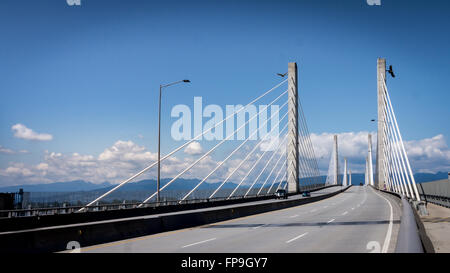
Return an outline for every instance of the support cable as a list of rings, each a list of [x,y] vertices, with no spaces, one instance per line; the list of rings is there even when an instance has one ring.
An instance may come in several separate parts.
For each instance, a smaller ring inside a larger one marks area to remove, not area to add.
[[[388,127],[387,125],[388,132],[390,139],[389,143],[390,147],[389,151],[392,157],[391,161],[393,163],[398,176],[401,177],[400,181],[401,181],[405,189],[406,196],[408,197],[412,197],[413,193],[411,188],[409,184],[409,179],[407,174],[404,173],[406,173],[406,169],[403,163],[403,169],[400,163],[400,157],[398,149],[399,149],[393,133],[392,125],[390,122]],[[386,114],[389,121],[389,115],[387,112]]]
[[[250,157],[264,141],[264,139],[261,139],[247,155],[240,163],[226,178],[219,186],[209,197],[209,199],[213,198],[214,196],[222,187],[233,175],[243,164],[243,163],[247,161]],[[277,128],[278,126],[281,122],[286,117],[288,113],[286,112],[275,127],[271,129],[270,134],[276,126]],[[287,123],[280,132],[280,133],[285,130],[286,127],[287,129]]]
[[[193,167],[199,162],[219,147],[226,141],[233,136],[237,132],[247,125],[249,122],[258,116],[258,114],[256,114],[248,120],[231,134],[229,134],[226,138],[222,140],[207,152],[204,154],[189,166],[183,170],[183,171],[178,174],[167,183],[163,186],[161,187],[160,191],[164,190],[164,189],[175,181],[182,175],[188,171]],[[142,206],[142,205],[146,203],[157,194],[157,190],[156,192],[143,201],[139,206],[138,204],[138,208]],[[279,96],[273,101],[272,100],[271,104],[278,100],[280,97],[287,93],[287,89]]]
[[[314,147],[313,145],[310,137],[311,135],[309,131],[309,129],[307,125],[306,119],[301,102],[302,101],[299,101],[300,111],[302,118],[303,116],[302,120],[306,129],[306,133],[307,133],[310,150],[310,154],[311,158],[313,161],[313,168],[315,168],[315,172],[317,180],[316,181],[319,179],[320,174],[316,156],[315,157]]]
[[[258,159],[253,165],[251,168],[241,180],[240,182],[230,194],[227,199],[231,198],[233,195],[243,182],[249,175],[253,170],[259,162],[264,156],[268,150],[266,150]],[[282,130],[283,132],[287,127],[288,123],[287,123]]]
[[[259,178],[265,170],[276,154],[276,152],[287,139],[288,134],[286,134],[282,141],[281,141],[277,147],[273,152],[270,158],[266,163],[266,164],[259,174],[258,175],[254,181],[251,185],[247,192],[245,193],[244,197],[246,197],[258,180]],[[257,165],[256,163],[255,166]]]
[[[414,192],[416,196],[416,200],[420,202],[421,201],[420,196],[418,192],[414,177],[410,166],[409,160],[406,153],[403,142],[396,118],[392,105],[390,98],[385,81],[383,79],[383,83],[386,93],[386,97],[388,101],[394,122],[395,128],[399,138],[403,154],[405,158],[405,160],[407,164],[408,170],[411,177],[412,184],[414,189]]]
[[[280,156],[277,161],[274,165],[274,166],[267,177],[266,178],[266,179],[260,188],[257,194],[257,197],[263,189],[268,180],[271,176],[273,172],[276,168],[278,165],[278,164],[283,157],[284,155],[285,157],[285,153],[282,152],[280,155]],[[281,168],[280,169],[281,171]]]
[[[299,124],[301,139],[301,143],[303,147],[303,159],[305,167],[304,171],[305,175],[309,178],[305,181],[305,188],[311,190],[314,186],[314,173],[313,168],[311,164],[311,155],[308,140],[308,136],[305,128],[304,127],[304,121],[302,117],[302,111],[300,101],[299,104],[299,116],[300,114],[299,120]]]
[[[402,177],[406,176],[405,184],[407,185],[407,188],[411,194],[407,196],[410,197],[414,197],[414,193],[412,188],[411,187],[411,183],[407,172],[408,172],[405,165],[405,161],[402,153],[400,149],[399,144],[400,141],[396,133],[393,122],[391,112],[387,110],[391,109],[386,109],[387,113],[386,114],[389,120],[392,130],[390,127],[392,137],[393,139],[393,144],[395,152],[395,155],[398,161],[398,165],[400,166],[400,161],[403,168],[400,167],[402,173]],[[385,97],[386,102],[387,104],[387,100]]]
[[[254,103],[267,95],[275,90],[289,79],[286,79],[281,82],[270,89],[237,111],[231,114],[224,119],[195,137],[184,144],[175,149],[171,152],[160,159],[160,163],[161,162],[174,154],[199,138],[216,127],[235,115],[244,109],[248,106]],[[88,207],[94,204],[110,194],[121,187],[128,183],[148,170],[158,164],[158,160],[148,166],[142,170],[119,184],[110,190],[94,200],[79,210],[78,213],[84,210]]]
[[[274,185],[278,178],[281,172],[281,171],[285,168],[281,167],[278,172],[270,187],[266,193],[267,194],[269,194],[270,191]],[[287,162],[287,158],[286,157],[282,165],[283,166],[285,166]]]
[[[258,133],[258,130],[255,130],[252,134],[248,136],[248,138],[244,141],[236,148],[223,160],[219,163],[217,165],[208,175],[204,178],[187,194],[181,199],[181,201],[185,200],[188,197],[204,182],[218,169],[230,158],[248,141],[257,133]],[[272,114],[269,119],[266,120],[264,124],[259,126],[265,126],[272,117],[279,113],[280,110],[287,105],[287,101],[286,103],[282,105],[279,109]],[[271,104],[268,105],[260,111],[265,111]]]
[[[392,152],[393,148],[392,147],[391,141],[389,141],[390,137],[390,133],[389,126],[384,126],[383,130],[384,132],[385,138],[384,143],[385,147],[387,147],[384,152],[385,156],[385,170],[388,170],[389,174],[387,178],[392,180],[398,184],[400,185],[401,193],[402,194],[408,194],[407,191],[405,192],[404,184],[400,175],[400,173],[398,169],[398,166],[394,160]]]

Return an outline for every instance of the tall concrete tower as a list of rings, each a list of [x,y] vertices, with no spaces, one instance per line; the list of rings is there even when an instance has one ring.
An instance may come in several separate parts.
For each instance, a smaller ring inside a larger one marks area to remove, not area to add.
[[[386,60],[383,58],[377,58],[377,87],[378,109],[378,122],[377,139],[376,162],[376,177],[374,186],[380,189],[384,189],[385,179],[385,171],[383,162],[385,161],[384,157],[385,151],[384,141],[385,137],[384,131],[386,124],[384,112],[385,104],[385,93],[383,85],[386,78]]]
[[[365,185],[368,185],[369,184],[368,173],[368,156],[366,156],[365,172]]]
[[[351,177],[352,179],[352,174],[350,168],[349,170],[349,181],[348,186],[351,186],[352,184],[352,180]]]
[[[287,160],[287,173],[288,193],[299,193],[299,151],[298,147],[299,143],[298,134],[298,82],[297,63],[289,63],[288,67],[288,131]]]
[[[347,160],[348,159],[344,158],[344,168],[343,179],[343,183],[342,181],[343,186],[347,186],[348,185],[347,182],[348,177],[347,174]]]
[[[339,165],[338,156],[338,144],[337,135],[334,135],[334,139],[335,159],[334,157],[335,163],[335,168],[334,172],[335,182],[337,184],[339,184],[339,179],[338,181],[339,175],[339,168],[338,163]]]
[[[370,133],[368,136],[368,166],[369,184],[373,186],[374,184],[373,170],[372,157],[372,136]]]

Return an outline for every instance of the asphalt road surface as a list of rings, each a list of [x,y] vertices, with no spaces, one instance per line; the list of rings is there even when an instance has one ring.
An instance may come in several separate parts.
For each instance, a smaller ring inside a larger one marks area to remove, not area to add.
[[[83,248],[80,252],[118,252],[122,253],[141,252],[173,253],[177,252],[200,253],[235,253],[318,252],[394,252],[396,239],[400,222],[401,210],[395,198],[366,186],[354,186],[346,191],[328,199],[300,206],[239,218],[198,227],[167,232]]]

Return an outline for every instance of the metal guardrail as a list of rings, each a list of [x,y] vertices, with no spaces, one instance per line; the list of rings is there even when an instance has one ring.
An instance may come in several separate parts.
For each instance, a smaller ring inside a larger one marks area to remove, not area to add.
[[[450,208],[450,197],[442,196],[430,195],[424,194],[420,194],[421,198],[425,199],[426,201],[431,203],[445,207]]]
[[[142,203],[140,202],[134,203],[123,203],[103,204],[88,206],[83,212],[77,212],[86,206],[66,206],[60,207],[38,208],[11,210],[0,210],[0,218],[9,218],[33,216],[63,214],[78,213],[113,210],[133,209]],[[213,202],[227,200],[225,197],[214,198],[181,200],[169,200],[157,202],[147,203],[142,206],[142,208],[157,207],[161,206],[178,205]],[[258,197],[264,198],[265,197],[271,197],[275,194],[262,194],[260,195],[247,195],[247,197],[237,196],[230,197],[228,200],[233,200],[246,199]]]
[[[442,179],[442,180],[420,183],[418,185],[419,193],[422,199],[428,202],[445,207],[450,208],[450,179]]]

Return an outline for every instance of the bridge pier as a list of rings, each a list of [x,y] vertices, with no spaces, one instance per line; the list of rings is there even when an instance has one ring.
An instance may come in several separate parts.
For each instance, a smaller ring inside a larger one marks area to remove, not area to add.
[[[288,133],[287,158],[287,175],[288,193],[299,193],[299,151],[298,147],[299,143],[298,132],[298,79],[297,64],[294,62],[288,64]]]

